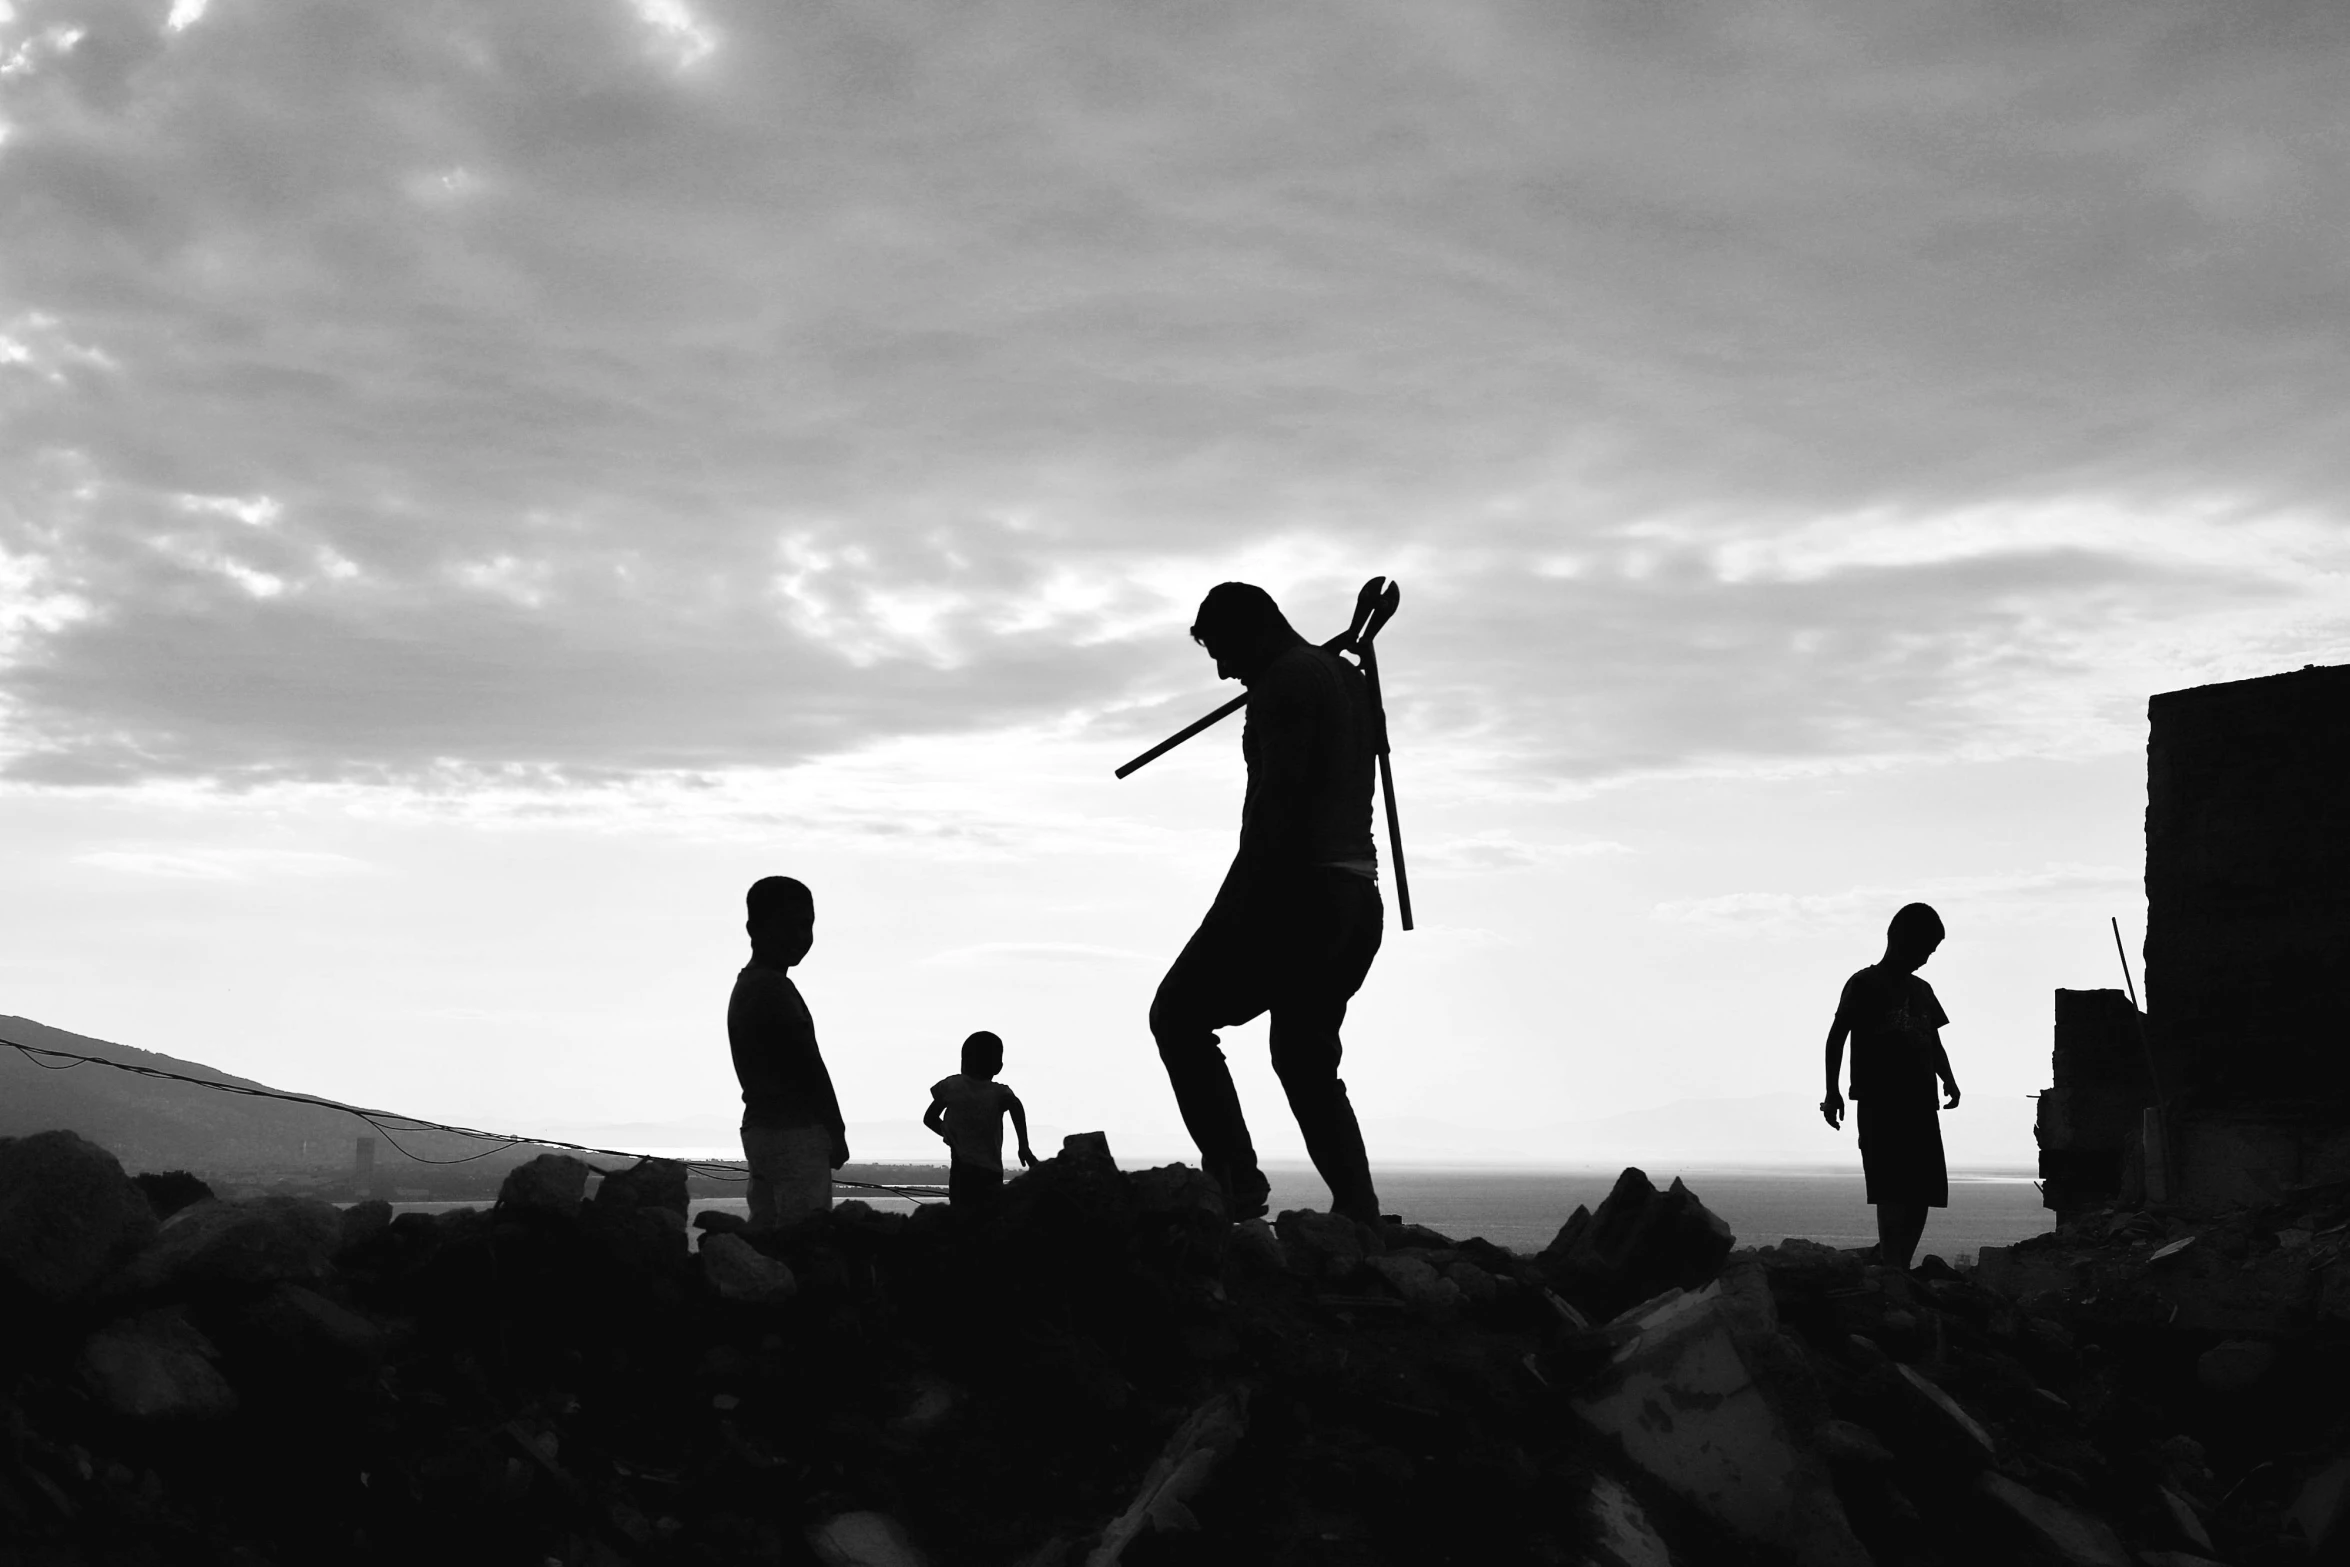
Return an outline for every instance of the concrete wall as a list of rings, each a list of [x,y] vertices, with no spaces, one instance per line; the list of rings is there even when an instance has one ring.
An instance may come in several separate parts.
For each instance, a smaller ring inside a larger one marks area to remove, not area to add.
[[[2137,1148],[2142,1108],[2154,1103],[2139,1012],[2121,990],[2072,991],[2056,990],[2051,1086],[2038,1097],[2036,1128],[2044,1205],[2065,1217],[2123,1199],[2130,1160]]]
[[[2312,667],[2295,672],[2156,695],[2149,703],[2145,982],[2147,1006],[2166,1065],[2175,1060],[2180,1081],[2163,1087],[2188,1119],[2256,1117],[2338,1125],[2350,1120],[2350,666]]]

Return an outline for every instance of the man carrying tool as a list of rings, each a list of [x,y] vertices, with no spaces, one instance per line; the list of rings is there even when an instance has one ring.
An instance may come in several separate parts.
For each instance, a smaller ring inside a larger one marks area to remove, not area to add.
[[[1339,1073],[1341,1023],[1381,944],[1383,919],[1372,836],[1371,795],[1379,729],[1364,675],[1330,648],[1311,645],[1293,629],[1270,596],[1255,585],[1224,582],[1206,595],[1190,634],[1214,658],[1219,676],[1248,686],[1248,713],[1243,736],[1247,781],[1238,851],[1206,917],[1165,976],[1152,1005],[1149,1023],[1187,1127],[1236,1220],[1265,1213],[1268,1192],[1216,1032],[1270,1011],[1271,1059],[1336,1213],[1377,1226],[1379,1208],[1358,1123]]]

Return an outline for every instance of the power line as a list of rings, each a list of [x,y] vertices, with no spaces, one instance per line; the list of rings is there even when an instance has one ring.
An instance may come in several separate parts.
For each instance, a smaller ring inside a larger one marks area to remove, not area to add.
[[[39,1068],[62,1072],[86,1064],[101,1065],[146,1078],[180,1083],[245,1097],[275,1100],[348,1114],[373,1128],[397,1152],[416,1163],[443,1166],[466,1163],[525,1145],[642,1162],[652,1156],[552,1139],[496,1132],[427,1120],[395,1112],[358,1107],[303,1094],[186,1075],[144,1065],[32,1045],[0,1036],[0,1044],[14,1049]],[[430,1158],[407,1149],[392,1134],[436,1132],[498,1144],[479,1152],[452,1159]],[[935,1189],[836,1179],[834,1185],[894,1194],[915,1201],[933,1200],[943,1195]],[[729,1183],[749,1180],[748,1168],[711,1161],[676,1161],[689,1171]],[[42,1057],[56,1058],[66,1064],[52,1065]]]

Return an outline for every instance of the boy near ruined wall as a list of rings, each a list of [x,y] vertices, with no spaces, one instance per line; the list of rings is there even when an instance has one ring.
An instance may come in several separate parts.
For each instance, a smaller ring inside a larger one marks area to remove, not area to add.
[[[1868,1202],[1876,1206],[1880,1263],[1907,1270],[1922,1236],[1929,1208],[1948,1206],[1947,1172],[1936,1103],[1936,1078],[1947,1092],[1945,1108],[1957,1108],[1961,1094],[1938,1032],[1948,1021],[1931,987],[1916,972],[1942,943],[1945,927],[1932,907],[1917,902],[1900,908],[1889,924],[1885,953],[1878,963],[1855,973],[1845,984],[1826,1043],[1826,1094],[1819,1108],[1831,1129],[1840,1127],[1846,1103],[1838,1091],[1839,1067],[1848,1036],[1852,1046],[1851,1086]]]
[[[1027,1168],[1038,1162],[1030,1146],[1023,1104],[1008,1085],[995,1081],[1003,1066],[1003,1041],[992,1032],[979,1031],[968,1036],[961,1048],[961,1071],[933,1085],[931,1103],[923,1118],[924,1126],[947,1141],[951,1150],[949,1197],[956,1209],[985,1212],[999,1196],[1003,1177],[1002,1123],[1008,1113],[1016,1132],[1018,1157]]]

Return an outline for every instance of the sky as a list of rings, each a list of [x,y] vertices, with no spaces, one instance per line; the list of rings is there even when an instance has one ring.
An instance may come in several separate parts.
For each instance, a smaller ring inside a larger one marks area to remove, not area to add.
[[[799,975],[852,1123],[910,1123],[970,1029],[994,1028],[1037,1123],[1177,1153],[1182,1135],[1144,1024],[1151,992],[1222,875],[1243,782],[1233,723],[1121,782],[1113,766],[1231,694],[1183,631],[1208,585],[1260,582],[1312,637],[1338,632],[1364,578],[1394,577],[1403,605],[1381,644],[1417,930],[1394,927],[1348,1023],[1346,1077],[1372,1135],[1439,1155],[1575,1158],[1569,1127],[1682,1102],[1816,1094],[1834,995],[1904,901],[1934,902],[1951,934],[1930,966],[1967,1103],[1947,1118],[1954,1154],[2029,1165],[2029,1095],[2046,1083],[2051,989],[2119,984],[2110,917],[2138,962],[2146,696],[2350,657],[2349,11],[2320,3],[1622,3],[1093,4],[659,0],[0,0],[0,912],[0,1011],[357,1102],[525,1131],[730,1124],[723,1014],[750,879],[793,873],[816,889],[818,944]],[[1256,1023],[1227,1040],[1265,1152],[1296,1151]],[[1794,1119],[1787,1156],[1850,1160],[1850,1139]]]

